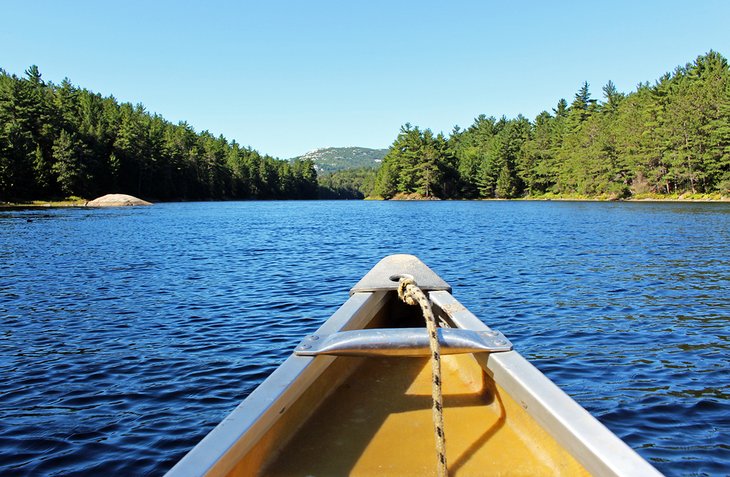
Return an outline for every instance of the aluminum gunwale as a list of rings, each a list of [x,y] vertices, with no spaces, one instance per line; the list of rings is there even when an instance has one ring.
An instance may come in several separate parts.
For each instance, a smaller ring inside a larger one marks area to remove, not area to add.
[[[265,380],[220,423],[211,431],[170,470],[166,473],[166,477],[186,477],[212,475],[224,475],[231,471],[237,463],[278,419],[281,410],[289,407],[337,358],[329,356],[324,356],[316,358],[292,355]],[[387,293],[383,292],[353,294],[315,333],[326,334],[364,327],[387,303]]]
[[[513,350],[502,353],[475,353],[475,357],[484,370],[549,433],[593,475],[649,477],[663,475],[646,461],[517,352]],[[436,308],[447,315],[456,327],[480,331],[490,329],[449,293],[442,291],[433,291],[428,294]]]

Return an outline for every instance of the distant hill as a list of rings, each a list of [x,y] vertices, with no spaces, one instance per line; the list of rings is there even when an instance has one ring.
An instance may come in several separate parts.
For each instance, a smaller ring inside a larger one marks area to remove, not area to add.
[[[389,149],[374,149],[359,147],[329,147],[316,149],[305,154],[294,158],[291,160],[302,159],[309,159],[313,161],[318,172],[331,172],[343,170],[362,168],[378,168]]]

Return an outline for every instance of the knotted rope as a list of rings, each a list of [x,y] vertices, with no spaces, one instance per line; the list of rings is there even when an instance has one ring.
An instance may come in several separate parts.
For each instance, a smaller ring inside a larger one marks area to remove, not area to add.
[[[432,394],[433,406],[432,411],[436,442],[438,462],[438,477],[448,476],[445,442],[443,410],[440,345],[437,333],[437,324],[429,300],[413,279],[408,277],[403,277],[399,280],[398,295],[401,300],[410,305],[420,305],[424,316],[429,336],[429,341],[431,352],[432,376]]]

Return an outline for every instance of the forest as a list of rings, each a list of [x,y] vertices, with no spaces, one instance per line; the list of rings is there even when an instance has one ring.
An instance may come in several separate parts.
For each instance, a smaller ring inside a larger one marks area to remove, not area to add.
[[[711,51],[693,62],[664,75],[653,84],[642,83],[630,94],[621,93],[610,80],[602,89],[603,97],[600,101],[592,97],[588,83],[584,83],[570,104],[562,98],[551,112],[543,111],[532,122],[521,115],[513,119],[480,116],[465,130],[455,127],[449,137],[407,124],[403,126],[384,159],[370,193],[386,198],[411,195],[441,198],[505,198],[562,196],[619,199],[651,194],[670,196],[689,194],[730,195],[730,73],[727,60],[717,52]]]
[[[730,196],[730,71],[726,58],[712,51],[650,83],[640,83],[631,94],[620,93],[611,81],[602,87],[602,99],[593,98],[587,81],[579,89],[570,103],[561,98],[551,112],[543,111],[532,121],[520,115],[513,119],[479,115],[468,129],[454,128],[448,136],[405,123],[378,169],[343,170],[318,176],[313,161],[308,159],[289,161],[277,159],[207,131],[197,132],[186,122],[174,124],[136,104],[124,103],[73,85],[67,78],[58,85],[43,80],[37,66],[30,66],[22,78],[0,69],[0,201],[72,197],[92,198],[105,193],[120,192],[154,200],[288,199],[397,198],[403,197],[457,199],[560,197],[620,199],[645,196],[680,197],[699,194]]]
[[[37,66],[30,66],[23,79],[0,70],[0,201],[72,197],[92,198],[106,193],[121,192],[155,200],[261,199],[316,199],[318,195],[317,175],[312,162],[279,160],[205,131],[198,133],[186,123],[173,124],[156,114],[149,114],[141,104],[119,103],[113,96],[107,97],[73,86],[67,78],[60,85],[44,82]]]

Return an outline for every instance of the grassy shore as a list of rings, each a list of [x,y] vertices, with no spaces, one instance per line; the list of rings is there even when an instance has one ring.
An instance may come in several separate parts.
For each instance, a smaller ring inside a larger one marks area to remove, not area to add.
[[[481,199],[484,200],[492,200],[553,201],[615,201],[646,202],[653,201],[660,202],[664,201],[669,202],[730,202],[730,195],[725,195],[717,193],[700,194],[702,193],[667,194],[669,195],[649,193],[636,194],[626,198],[619,198],[613,195],[590,196],[577,194],[556,194],[548,193],[548,194],[511,199]],[[428,198],[416,193],[410,194],[398,194],[388,200],[438,200],[440,199]],[[369,196],[364,200],[385,200],[380,196]]]
[[[37,200],[17,202],[6,202],[0,201],[0,208],[38,208],[61,207],[83,207],[88,200],[76,197],[71,197],[63,200]]]
[[[665,195],[661,194],[646,193],[642,194],[636,194],[628,198],[619,199],[614,196],[588,196],[576,194],[547,194],[514,199],[511,200],[562,201],[624,201],[647,202],[654,201],[659,202],[663,201],[672,202],[730,202],[730,195],[724,195],[719,193],[701,194],[693,194],[689,193]],[[6,202],[0,201],[0,208],[49,208],[72,207],[84,207],[88,201],[78,197],[70,197],[62,200],[37,200],[18,202]],[[415,194],[399,194],[389,200],[440,200],[432,197],[428,198]],[[380,196],[369,196],[364,200],[385,200]]]
[[[601,201],[664,201],[695,202],[725,202],[730,201],[730,195],[724,195],[718,192],[716,193],[698,193],[668,194],[645,193],[635,194],[625,198],[620,198],[614,195],[589,196],[576,194],[547,194],[536,196],[526,197],[525,200],[546,200]]]

